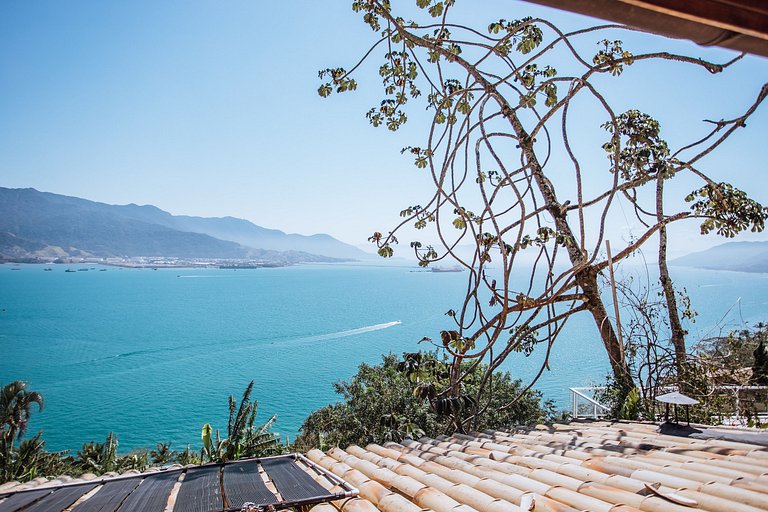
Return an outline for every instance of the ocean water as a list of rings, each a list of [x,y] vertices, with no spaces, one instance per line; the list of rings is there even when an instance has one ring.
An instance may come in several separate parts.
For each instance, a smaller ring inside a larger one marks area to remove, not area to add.
[[[43,430],[49,450],[77,450],[84,441],[101,440],[111,431],[118,435],[121,452],[138,447],[152,447],[157,441],[171,441],[175,449],[200,445],[200,430],[205,421],[226,431],[228,394],[241,395],[249,380],[256,380],[254,396],[259,402],[258,422],[277,414],[276,431],[292,439],[308,413],[337,399],[331,383],[352,376],[361,362],[377,363],[382,353],[418,350],[422,336],[439,337],[439,331],[451,326],[444,313],[462,297],[467,274],[421,272],[411,267],[309,265],[269,269],[127,269],[56,264],[49,273],[40,265],[0,265],[0,385],[20,378],[45,396],[44,412],[34,414],[29,431]],[[693,339],[768,320],[768,274],[748,274],[675,268],[672,277],[687,290],[700,316],[689,328]],[[608,367],[593,321],[584,315],[572,318],[553,349],[549,369],[535,386],[562,407],[567,407],[568,387],[602,383]],[[537,373],[543,355],[536,352],[531,358],[517,356],[504,367],[523,379]],[[66,273],[66,268],[91,270]]]

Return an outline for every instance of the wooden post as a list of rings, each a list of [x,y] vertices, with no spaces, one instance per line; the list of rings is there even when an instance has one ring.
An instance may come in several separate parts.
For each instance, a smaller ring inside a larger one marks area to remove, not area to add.
[[[611,283],[612,294],[616,321],[616,328],[619,345],[622,365],[625,361],[624,354],[623,338],[620,319],[619,308],[616,289],[614,273],[613,269],[612,258],[609,240],[606,240],[606,245],[609,267],[609,272]]]

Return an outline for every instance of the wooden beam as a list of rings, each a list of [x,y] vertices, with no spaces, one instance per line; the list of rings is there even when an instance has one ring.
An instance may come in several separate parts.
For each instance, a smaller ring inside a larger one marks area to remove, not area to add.
[[[688,21],[702,24],[750,36],[768,41],[768,3],[758,2],[748,2],[744,0],[689,0],[685,1],[673,0],[620,0],[621,2],[639,7],[653,12],[665,14]]]

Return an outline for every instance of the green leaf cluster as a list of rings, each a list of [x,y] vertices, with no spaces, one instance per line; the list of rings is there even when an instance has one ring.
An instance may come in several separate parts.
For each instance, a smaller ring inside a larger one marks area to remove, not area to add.
[[[473,93],[465,88],[457,79],[446,79],[442,85],[442,90],[433,92],[428,95],[428,108],[435,108],[435,123],[440,124],[446,123],[453,125],[457,120],[457,112],[468,116],[473,108],[471,103],[474,98]]]
[[[411,153],[414,157],[414,163],[416,167],[422,169],[428,167],[429,159],[433,156],[433,152],[429,149],[424,149],[417,147],[408,146],[401,150],[401,154],[407,152]]]
[[[596,67],[598,71],[609,72],[616,77],[624,71],[624,65],[629,65],[633,64],[634,60],[632,53],[623,49],[623,45],[622,41],[618,40],[611,41],[607,39],[599,41],[597,45],[602,47],[593,58],[593,63]]]
[[[535,238],[528,235],[523,236],[518,244],[519,249],[525,249],[531,246],[543,247],[552,240],[559,246],[568,246],[572,241],[569,237],[548,227],[542,227],[537,230]]]
[[[503,31],[507,32],[506,35],[495,48],[495,52],[505,57],[509,52],[508,41],[516,45],[515,49],[522,54],[528,54],[539,46],[543,39],[543,32],[536,24],[532,22],[532,18],[528,17],[519,20],[515,20],[508,22],[503,19],[489,24],[488,31],[491,34],[498,34]]]
[[[607,122],[600,126],[612,134],[611,140],[602,145],[612,163],[612,169],[618,172],[623,180],[643,183],[657,176],[668,178],[672,176],[675,162],[671,160],[669,148],[666,141],[660,137],[661,126],[659,122],[650,116],[635,109],[631,109],[616,117],[615,121]]]
[[[522,353],[527,357],[531,355],[537,344],[541,342],[537,335],[537,332],[520,326],[516,326],[509,331],[510,337],[508,343],[515,352]],[[536,303],[533,299],[523,294],[518,294],[517,299],[517,303],[529,307]]]
[[[515,80],[520,83],[529,92],[520,95],[519,106],[526,108],[532,108],[537,104],[536,96],[542,93],[545,97],[545,106],[550,107],[555,106],[558,100],[557,92],[558,92],[557,86],[551,79],[557,75],[557,71],[549,65],[540,70],[537,64],[533,63],[526,66],[517,73]],[[540,79],[544,79],[543,83]]]
[[[355,12],[363,12],[363,21],[374,31],[378,32],[381,28],[380,21],[380,17],[382,13],[381,9],[387,12],[391,10],[390,0],[380,0],[381,7],[369,0],[354,0],[352,4],[352,10]]]
[[[714,231],[719,235],[730,238],[747,229],[753,232],[761,232],[765,226],[765,222],[768,217],[768,209],[756,201],[748,197],[746,193],[734,187],[730,184],[721,182],[708,184],[701,188],[692,192],[685,198],[686,202],[692,202],[691,209],[694,215],[705,218],[700,227],[702,235]]]
[[[319,71],[318,75],[321,80],[325,78],[330,78],[331,80],[322,84],[318,89],[318,94],[322,97],[329,97],[334,90],[335,85],[335,93],[341,93],[358,89],[356,81],[348,76],[344,68],[327,68],[327,69]]]
[[[455,0],[417,0],[416,3],[419,8],[427,10],[431,17],[436,18],[442,16],[447,8],[455,4]]]
[[[239,403],[230,394],[228,398],[229,406],[229,419],[227,429],[227,438],[221,440],[218,429],[212,436],[213,429],[208,422],[202,427],[201,438],[204,444],[201,453],[201,460],[207,459],[212,462],[224,462],[232,460],[278,454],[282,452],[282,447],[276,435],[270,431],[276,419],[275,414],[261,425],[255,425],[258,406],[257,401],[250,398],[255,382],[251,381],[246,388]]]

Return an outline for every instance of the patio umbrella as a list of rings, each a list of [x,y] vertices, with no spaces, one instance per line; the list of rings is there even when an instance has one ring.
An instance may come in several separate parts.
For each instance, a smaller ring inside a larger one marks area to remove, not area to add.
[[[699,401],[676,391],[655,397],[657,401],[666,404],[665,421],[668,421],[669,415],[669,405],[673,403],[675,414],[675,422],[677,423],[678,419],[677,414],[677,406],[682,405],[686,406],[686,415],[688,424],[690,424],[689,411],[688,406],[698,404]]]

